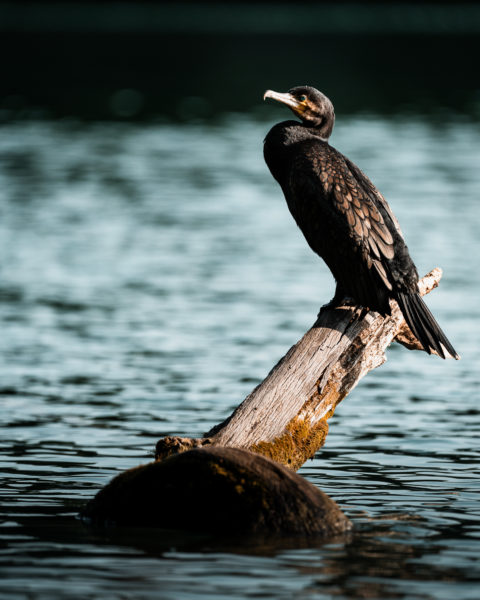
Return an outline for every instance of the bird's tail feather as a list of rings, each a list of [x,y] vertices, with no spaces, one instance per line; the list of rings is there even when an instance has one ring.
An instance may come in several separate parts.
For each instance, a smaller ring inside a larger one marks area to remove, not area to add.
[[[456,359],[460,358],[455,350],[443,332],[425,303],[419,294],[408,294],[399,292],[397,300],[404,317],[410,329],[426,351],[430,354],[434,351],[443,358],[449,356]]]

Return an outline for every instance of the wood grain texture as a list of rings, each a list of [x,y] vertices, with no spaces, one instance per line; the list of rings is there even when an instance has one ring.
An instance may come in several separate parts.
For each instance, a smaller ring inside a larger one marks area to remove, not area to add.
[[[324,444],[328,429],[327,421],[333,414],[337,406],[367,373],[385,362],[385,350],[395,338],[410,349],[421,349],[409,330],[395,301],[391,301],[392,315],[385,317],[358,307],[345,307],[323,311],[314,325],[287,353],[265,378],[224,422],[216,426],[200,440],[170,437],[159,441],[157,445],[157,459],[194,447],[208,445],[238,447],[254,451],[296,470]],[[442,275],[441,269],[436,268],[419,281],[420,293],[424,295],[436,287]]]

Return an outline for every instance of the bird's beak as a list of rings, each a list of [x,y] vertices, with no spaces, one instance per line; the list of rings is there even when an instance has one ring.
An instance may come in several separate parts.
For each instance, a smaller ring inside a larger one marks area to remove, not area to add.
[[[304,105],[291,94],[289,93],[281,93],[270,90],[268,90],[264,93],[263,100],[267,98],[271,98],[284,104],[290,107],[295,112],[302,112],[302,109],[304,109]]]

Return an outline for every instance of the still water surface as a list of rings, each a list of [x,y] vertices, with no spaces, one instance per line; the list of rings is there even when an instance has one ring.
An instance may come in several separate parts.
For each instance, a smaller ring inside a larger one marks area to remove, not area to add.
[[[386,364],[368,376],[340,406],[331,421],[326,446],[299,472],[335,499],[356,524],[352,537],[301,549],[287,542],[246,548],[216,548],[201,540],[166,539],[154,532],[92,531],[75,518],[81,506],[118,472],[151,459],[156,439],[167,434],[198,436],[229,414],[312,323],[319,307],[333,295],[333,280],[319,259],[311,253],[289,215],[280,192],[263,163],[260,144],[271,122],[235,114],[214,124],[134,124],[22,123],[3,125],[0,143],[0,300],[1,504],[0,589],[2,598],[158,598],[166,600],[224,598],[335,598],[476,599],[480,598],[480,536],[479,281],[478,257],[480,154],[478,125],[451,118],[436,124],[417,118],[345,117],[338,123],[331,143],[349,155],[370,175],[393,205],[420,273],[441,265],[445,279],[427,301],[463,359],[456,363],[391,346]]]

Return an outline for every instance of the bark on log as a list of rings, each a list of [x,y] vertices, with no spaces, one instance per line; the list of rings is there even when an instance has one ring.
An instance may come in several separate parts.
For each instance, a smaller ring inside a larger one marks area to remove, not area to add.
[[[324,444],[328,431],[327,421],[333,414],[338,404],[356,385],[364,375],[385,362],[385,350],[394,339],[411,349],[421,349],[405,322],[396,301],[391,301],[392,315],[387,317],[356,307],[346,307],[323,311],[311,329],[285,355],[262,382],[225,421],[199,439],[168,436],[158,441],[156,449],[156,459],[161,460],[173,454],[204,446],[227,446],[247,449],[265,456],[296,470]],[[419,281],[420,293],[424,296],[437,286],[442,275],[441,269],[436,268]]]
[[[82,516],[92,524],[102,526],[107,522],[122,526],[140,526],[211,534],[217,538],[236,536],[239,542],[246,537],[255,536],[287,535],[307,537],[329,537],[343,534],[351,529],[352,525],[333,500],[305,479],[279,464],[251,452],[235,448],[212,447],[197,449],[125,471],[116,477],[87,504]]]

